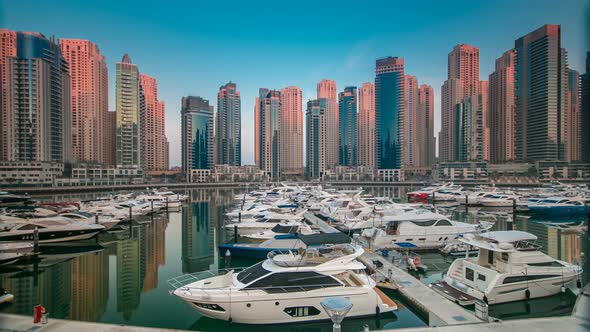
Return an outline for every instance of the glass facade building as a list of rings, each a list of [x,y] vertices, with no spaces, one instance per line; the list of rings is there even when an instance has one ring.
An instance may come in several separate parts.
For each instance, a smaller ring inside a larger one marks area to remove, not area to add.
[[[402,58],[394,57],[385,58],[377,60],[376,65],[375,92],[376,116],[376,165],[378,169],[399,169],[401,166],[401,155],[403,132],[404,92],[404,62]]]
[[[214,116],[213,107],[209,105],[209,101],[199,97],[190,96],[182,98],[181,120],[182,124],[182,164],[183,172],[187,173],[194,169],[211,169],[214,163],[213,158],[213,153],[214,139],[213,134]]]
[[[142,107],[143,100],[140,85],[139,71],[136,65],[132,63],[129,55],[125,54],[121,62],[116,64],[116,111],[117,123],[116,158],[118,167],[131,167],[136,168],[140,167],[140,135],[139,131],[140,123],[140,114]]]
[[[339,95],[339,160],[339,165],[350,166],[357,166],[357,87],[347,87]]]

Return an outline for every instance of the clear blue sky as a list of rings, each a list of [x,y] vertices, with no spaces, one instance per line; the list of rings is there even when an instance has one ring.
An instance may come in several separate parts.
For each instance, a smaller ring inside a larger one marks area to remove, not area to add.
[[[288,1],[162,1],[149,4],[145,1],[60,1],[0,0],[0,26],[15,30],[39,31],[48,36],[87,39],[97,44],[108,61],[110,85],[110,110],[114,111],[115,64],[127,52],[142,72],[158,78],[160,99],[166,102],[166,128],[171,148],[171,165],[180,165],[180,98],[185,95],[199,95],[210,100],[215,106],[218,87],[230,80],[237,83],[242,97],[242,159],[244,163],[253,163],[253,115],[254,99],[260,87],[277,88],[295,84],[303,90],[304,103],[315,96],[315,84],[323,78],[336,79],[339,92],[347,85],[357,85],[374,80],[374,62],[376,58],[390,55],[405,57],[406,73],[416,75],[420,83],[430,84],[435,88],[436,135],[439,127],[440,86],[446,78],[447,54],[457,43],[467,43],[480,47],[480,79],[487,79],[493,68],[495,59],[514,45],[514,40],[546,23],[562,24],[562,46],[568,49],[570,67],[582,71],[587,48],[588,0],[414,1]]]

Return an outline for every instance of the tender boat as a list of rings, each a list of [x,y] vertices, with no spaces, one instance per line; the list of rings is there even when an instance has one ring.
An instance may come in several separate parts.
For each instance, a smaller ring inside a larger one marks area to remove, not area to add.
[[[432,249],[442,247],[451,242],[455,242],[464,234],[482,232],[492,227],[491,223],[483,222],[476,224],[470,224],[452,220],[443,215],[425,210],[419,210],[398,216],[391,217],[388,221],[384,229],[375,228],[363,230],[360,238],[378,248]]]
[[[106,228],[102,225],[86,222],[80,222],[64,217],[53,217],[49,218],[25,219],[14,218],[0,222],[0,241],[34,241],[34,230],[38,229],[39,243],[47,243],[73,241],[92,238]]]
[[[267,324],[296,323],[330,319],[322,308],[320,302],[329,297],[339,296],[348,298],[353,305],[347,317],[371,316],[381,313],[397,310],[396,303],[375,287],[375,282],[364,272],[365,266],[356,259],[365,252],[360,246],[347,245],[327,246],[299,251],[297,254],[287,253],[270,254],[266,260],[241,271],[230,270],[227,274],[210,277],[178,287],[173,294],[185,301],[201,314],[211,318],[245,324]]]
[[[494,304],[531,299],[558,294],[562,289],[579,280],[582,270],[579,266],[555,259],[541,252],[538,247],[529,242],[538,239],[535,235],[520,231],[495,231],[486,233],[465,235],[460,241],[468,245],[479,249],[479,255],[474,258],[464,258],[455,260],[449,268],[447,275],[444,279],[431,285],[433,289],[449,299],[462,305],[469,305],[479,300],[489,304]]]

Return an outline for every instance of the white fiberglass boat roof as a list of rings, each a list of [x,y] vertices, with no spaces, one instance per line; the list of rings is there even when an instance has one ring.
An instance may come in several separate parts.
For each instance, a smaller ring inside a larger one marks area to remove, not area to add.
[[[521,231],[495,231],[479,234],[481,237],[499,242],[507,242],[528,241],[532,241],[537,240],[537,236],[527,232]]]

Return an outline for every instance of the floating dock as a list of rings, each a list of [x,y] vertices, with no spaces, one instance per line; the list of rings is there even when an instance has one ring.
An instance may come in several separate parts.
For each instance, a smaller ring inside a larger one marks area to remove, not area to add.
[[[374,253],[368,252],[358,259],[372,269],[383,279],[388,278],[390,282],[380,282],[377,284],[381,287],[393,289],[398,291],[400,295],[422,314],[427,319],[430,326],[440,326],[480,323],[484,322],[476,317],[475,314],[448,300],[414,277],[385,258]],[[309,223],[316,226],[324,233],[333,233],[339,231],[312,213],[307,212],[303,215]],[[379,266],[375,266],[377,261],[380,262]]]
[[[396,266],[391,262],[383,257],[374,253],[367,252],[360,257],[359,260],[382,276],[386,277],[390,279],[391,287],[388,288],[396,289],[399,293],[409,304],[420,312],[428,321],[429,326],[439,326],[469,324],[485,322],[478,318],[471,312],[456,304],[449,301],[405,271]]]
[[[304,217],[307,221],[309,223],[312,225],[317,226],[321,232],[326,233],[335,233],[340,232],[340,231],[336,229],[323,220],[316,216],[312,213],[310,212],[306,212],[305,214],[304,212]]]

